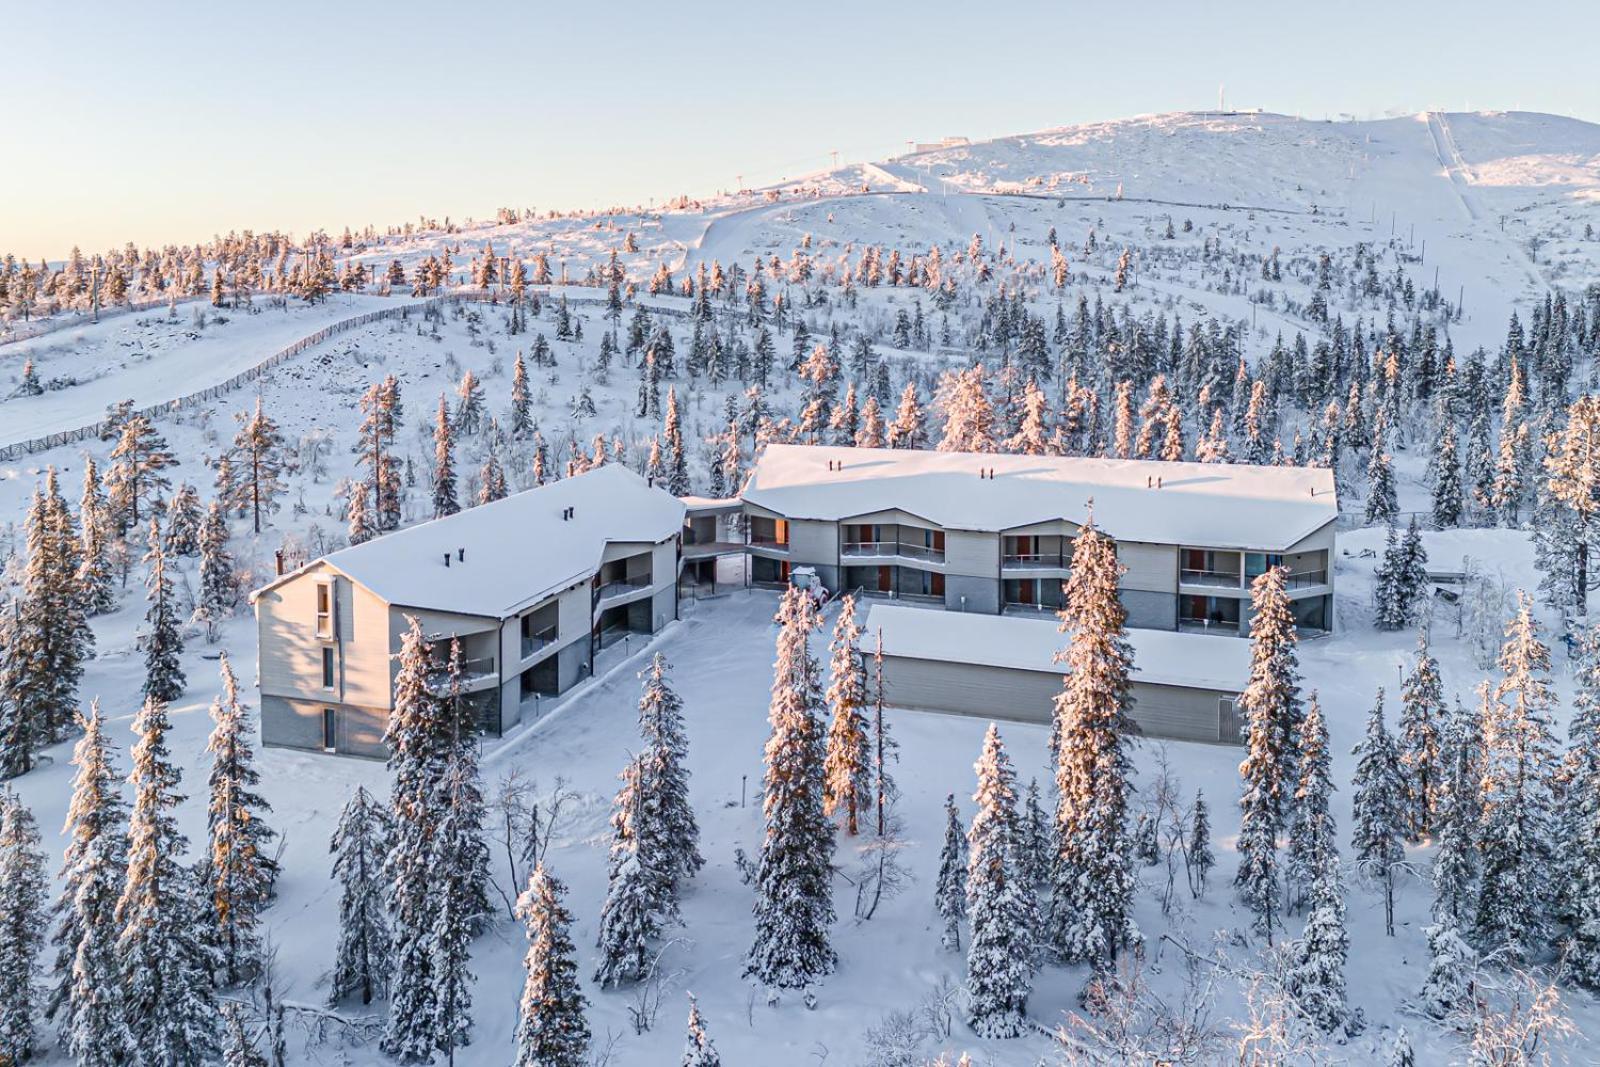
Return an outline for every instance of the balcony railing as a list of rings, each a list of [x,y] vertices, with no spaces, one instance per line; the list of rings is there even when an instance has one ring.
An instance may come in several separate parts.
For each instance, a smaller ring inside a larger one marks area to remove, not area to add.
[[[1315,569],[1288,573],[1285,577],[1286,588],[1304,588],[1312,586],[1327,584],[1327,569]]]
[[[752,533],[748,542],[750,546],[777,551],[787,551],[789,547],[787,540],[780,540],[773,536],[756,534]]]
[[[1002,557],[1003,567],[1017,569],[1067,569],[1070,565],[1070,556],[1063,553],[1007,553]]]
[[[523,633],[521,641],[521,654],[524,659],[554,644],[557,640],[559,627],[557,623],[553,623],[532,633]]]
[[[643,588],[647,588],[653,584],[652,575],[640,575],[607,582],[599,586],[595,592],[595,600],[598,604],[608,599],[628,594]]]
[[[945,557],[944,551],[923,545],[892,541],[880,541],[878,542],[846,542],[841,545],[841,555],[849,557],[866,557],[893,556],[937,562],[943,562]]]
[[[460,684],[463,691],[475,688],[483,683],[497,678],[496,661],[492,656],[462,660],[460,666]],[[449,692],[451,685],[448,661],[433,660],[430,664],[431,670],[428,677],[428,687],[436,694],[444,694]]]
[[[1242,584],[1242,575],[1238,572],[1228,572],[1183,568],[1180,573],[1180,582],[1184,584],[1229,588],[1240,588]]]

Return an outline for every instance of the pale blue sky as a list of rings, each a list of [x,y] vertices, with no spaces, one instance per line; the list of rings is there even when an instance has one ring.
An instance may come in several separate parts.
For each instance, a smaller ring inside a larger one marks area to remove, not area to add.
[[[193,240],[229,230],[400,223],[419,214],[485,217],[498,206],[595,207],[729,187],[738,173],[753,185],[820,169],[833,148],[848,162],[901,152],[907,140],[957,134],[977,138],[1148,112],[1215,107],[1220,82],[1230,105],[1317,116],[1437,107],[1545,110],[1600,122],[1600,6],[1585,0],[1241,2],[874,3],[870,0],[707,4],[683,0],[625,3],[386,2],[92,3],[7,5],[0,60],[11,98],[0,153],[0,251],[57,257],[69,247]]]

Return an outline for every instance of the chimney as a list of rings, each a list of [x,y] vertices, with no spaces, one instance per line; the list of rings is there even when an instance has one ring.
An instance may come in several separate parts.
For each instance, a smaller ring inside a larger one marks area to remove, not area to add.
[[[276,572],[277,576],[282,576],[284,573],[284,555],[282,549],[275,550]]]
[[[1157,475],[1156,480],[1156,488],[1158,489],[1162,488],[1162,476]]]
[[[1153,487],[1153,481],[1151,477],[1147,475],[1147,489]]]
[[[443,556],[444,565],[448,568],[451,564],[450,553],[446,552],[442,554]]]

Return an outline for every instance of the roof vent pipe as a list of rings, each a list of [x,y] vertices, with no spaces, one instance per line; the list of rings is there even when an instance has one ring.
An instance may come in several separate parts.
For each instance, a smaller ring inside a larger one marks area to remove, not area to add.
[[[443,553],[444,565],[448,568],[450,565],[450,554],[447,552]]]
[[[460,547],[458,550],[458,561],[464,562],[464,547]]]

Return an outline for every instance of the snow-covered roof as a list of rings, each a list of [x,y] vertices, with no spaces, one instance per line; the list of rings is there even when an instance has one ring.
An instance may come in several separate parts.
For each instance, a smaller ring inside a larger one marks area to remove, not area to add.
[[[408,528],[332,553],[318,562],[332,566],[388,603],[439,611],[503,618],[594,573],[599,567],[606,545],[613,542],[659,542],[682,530],[685,507],[679,500],[620,464],[608,464],[588,472]]]
[[[1317,468],[1187,463],[1091,458],[768,444],[741,493],[746,502],[793,519],[841,521],[872,512],[898,508],[946,529],[997,532],[1057,519],[1083,524],[1092,497],[1096,524],[1116,540],[1275,551],[1285,549],[1337,518],[1337,500],[1332,471]]]
[[[859,647],[870,654],[881,630],[885,655],[958,663],[978,664],[1063,674],[1063,666],[1054,662],[1054,653],[1065,648],[1068,640],[1055,621],[874,604],[868,613]],[[1231,692],[1241,692],[1249,678],[1251,642],[1239,638],[1144,629],[1129,629],[1126,634],[1135,654],[1132,681]]]

